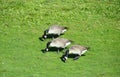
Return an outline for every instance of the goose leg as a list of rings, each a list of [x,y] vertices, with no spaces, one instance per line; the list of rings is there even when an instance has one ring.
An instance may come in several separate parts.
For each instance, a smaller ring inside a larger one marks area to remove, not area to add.
[[[59,53],[60,49],[59,51],[59,47],[57,53]]]
[[[75,60],[79,59],[80,55],[78,55],[74,58],[72,59]]]
[[[52,37],[52,41],[54,38],[55,37]]]
[[[68,48],[66,47],[63,48],[64,50]]]

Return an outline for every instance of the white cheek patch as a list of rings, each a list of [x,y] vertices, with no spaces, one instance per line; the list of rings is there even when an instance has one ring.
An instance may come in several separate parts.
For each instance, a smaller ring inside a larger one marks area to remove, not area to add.
[[[67,57],[64,58],[67,60]]]
[[[44,37],[45,38],[47,38],[46,34]]]
[[[48,51],[48,48],[45,50]]]

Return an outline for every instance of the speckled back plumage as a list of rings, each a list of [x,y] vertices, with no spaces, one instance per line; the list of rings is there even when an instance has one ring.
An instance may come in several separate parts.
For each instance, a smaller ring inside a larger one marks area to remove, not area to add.
[[[69,53],[72,54],[82,54],[83,51],[87,50],[87,48],[83,46],[78,45],[74,45],[70,48],[69,49]]]
[[[51,42],[50,46],[54,47],[52,46],[57,47],[65,48],[66,47],[66,43],[69,43],[70,41],[70,40],[62,38],[55,38],[57,39],[53,39]]]
[[[54,25],[50,27],[48,33],[53,34],[59,34],[60,35],[63,31],[65,28],[62,26]]]

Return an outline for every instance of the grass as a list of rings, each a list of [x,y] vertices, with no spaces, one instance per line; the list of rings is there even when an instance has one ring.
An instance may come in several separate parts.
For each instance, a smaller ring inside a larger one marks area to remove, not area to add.
[[[54,0],[0,0],[0,77],[81,77],[119,77],[120,75],[120,56],[119,58],[120,52],[120,48],[119,50],[120,44],[120,1],[118,0]],[[41,50],[45,48],[46,44],[50,39],[47,40],[43,42],[38,39],[43,33],[44,30],[48,28],[51,24],[56,24],[66,26],[70,28],[62,37],[70,39],[75,41],[75,44],[79,44],[92,47],[91,48],[85,55],[87,56],[83,56],[79,59],[75,61],[71,60],[73,59],[69,59],[68,58],[67,63],[63,63],[60,59],[63,53],[56,54],[55,52],[42,53]]]

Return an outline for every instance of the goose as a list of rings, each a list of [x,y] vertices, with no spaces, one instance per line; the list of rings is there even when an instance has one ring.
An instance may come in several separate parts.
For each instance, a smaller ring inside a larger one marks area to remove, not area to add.
[[[57,37],[64,33],[66,30],[67,32],[68,27],[65,27],[57,25],[54,25],[52,26],[48,29],[44,31],[44,33],[40,39],[43,41],[44,40],[47,38],[48,38],[49,35],[51,35],[53,39],[55,35],[56,37],[57,35]]]
[[[60,49],[64,49],[69,45],[70,45],[72,41],[64,38],[56,38],[52,40],[53,41],[48,42],[46,48],[45,47],[45,52],[49,51],[49,48],[53,48],[54,47],[58,49],[57,52],[58,52],[58,54]]]
[[[65,51],[65,53],[62,58],[62,61],[66,62],[66,61],[68,57],[68,55],[72,54],[77,55],[73,60],[76,60],[82,55],[86,52],[88,52],[86,51],[90,48],[88,47],[87,47],[79,45],[72,45],[70,48]]]

